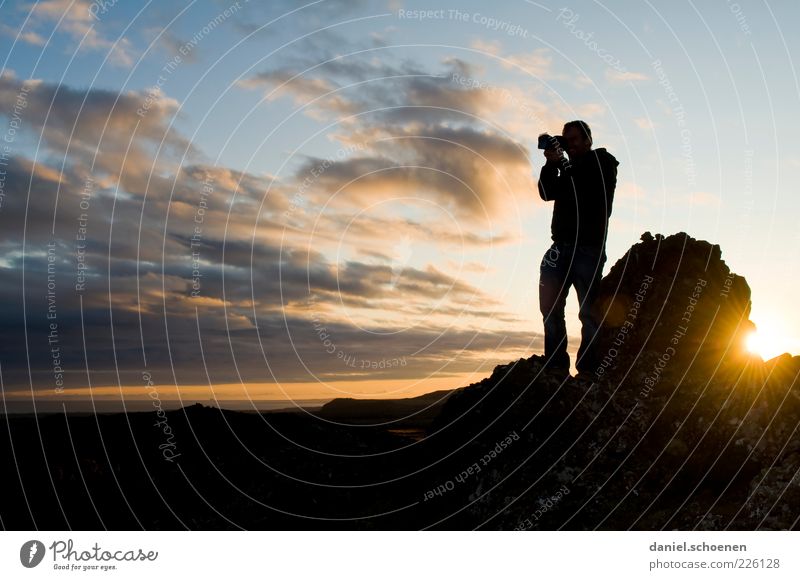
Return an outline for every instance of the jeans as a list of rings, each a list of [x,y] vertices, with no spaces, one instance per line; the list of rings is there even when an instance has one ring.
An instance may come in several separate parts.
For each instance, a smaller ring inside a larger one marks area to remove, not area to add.
[[[540,267],[539,300],[545,333],[544,348],[547,365],[554,368],[570,368],[570,358],[567,352],[567,339],[565,319],[565,305],[570,286],[574,285],[579,303],[579,318],[582,325],[580,346],[577,353],[576,369],[580,372],[592,372],[596,370],[596,342],[595,338],[599,325],[591,310],[599,289],[603,266],[606,260],[605,247],[594,247],[554,241],[543,257]]]

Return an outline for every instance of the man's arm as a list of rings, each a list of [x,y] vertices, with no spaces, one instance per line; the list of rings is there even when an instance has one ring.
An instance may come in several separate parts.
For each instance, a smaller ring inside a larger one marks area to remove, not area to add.
[[[545,201],[553,201],[559,199],[562,193],[563,188],[562,184],[563,176],[559,176],[558,166],[554,163],[548,162],[541,169],[538,184],[538,190],[541,199]]]

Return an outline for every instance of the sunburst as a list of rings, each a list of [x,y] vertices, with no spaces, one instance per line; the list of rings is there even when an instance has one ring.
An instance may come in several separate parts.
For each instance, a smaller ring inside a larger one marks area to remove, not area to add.
[[[756,325],[756,329],[748,334],[745,339],[746,349],[751,353],[758,355],[764,360],[769,360],[787,351],[791,341],[779,325],[767,320]]]

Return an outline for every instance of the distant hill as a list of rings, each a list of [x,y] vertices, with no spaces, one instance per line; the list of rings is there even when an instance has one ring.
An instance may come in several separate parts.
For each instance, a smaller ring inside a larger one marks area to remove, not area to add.
[[[398,399],[371,399],[337,398],[323,405],[317,414],[327,419],[356,423],[369,423],[379,421],[409,421],[425,425],[434,419],[449,396],[459,389],[437,391],[414,397]]]
[[[425,436],[426,430],[439,413],[446,400],[459,389],[437,391],[415,397],[398,399],[371,399],[337,398],[327,403],[315,414],[323,419],[343,424],[358,425],[382,425],[390,433],[403,436],[415,440],[420,440]]]

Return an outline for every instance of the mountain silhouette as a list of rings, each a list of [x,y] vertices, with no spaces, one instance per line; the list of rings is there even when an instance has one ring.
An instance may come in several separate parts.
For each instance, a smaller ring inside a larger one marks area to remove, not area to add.
[[[7,474],[0,511],[6,529],[520,529],[680,529],[797,529],[800,512],[800,387],[800,357],[785,354],[765,362],[744,350],[744,338],[753,328],[749,285],[723,262],[719,246],[679,233],[665,237],[647,232],[613,266],[603,279],[595,310],[600,320],[598,369],[588,378],[560,377],[548,370],[545,358],[537,354],[495,367],[490,376],[467,387],[394,401],[338,399],[318,409],[293,412],[237,412],[196,404],[163,414],[171,436],[154,424],[155,413],[88,415],[6,416],[0,426],[0,459],[19,474]],[[170,446],[172,460],[165,460],[164,446]]]

